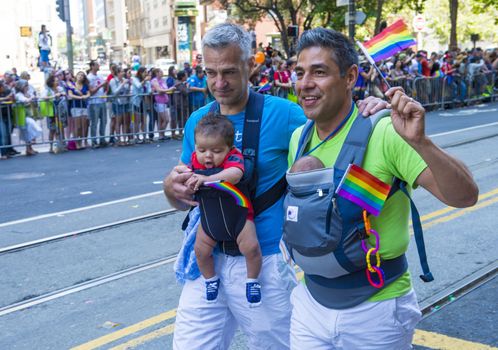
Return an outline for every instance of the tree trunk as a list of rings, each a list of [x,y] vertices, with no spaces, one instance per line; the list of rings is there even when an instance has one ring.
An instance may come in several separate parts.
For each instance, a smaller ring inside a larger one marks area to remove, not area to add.
[[[379,34],[380,30],[381,23],[382,19],[382,12],[384,1],[385,0],[377,0],[376,14],[375,29],[375,35]]]
[[[449,0],[450,10],[450,18],[451,26],[450,33],[449,50],[451,51],[456,50],[458,46],[457,39],[457,24],[458,4],[458,0]]]

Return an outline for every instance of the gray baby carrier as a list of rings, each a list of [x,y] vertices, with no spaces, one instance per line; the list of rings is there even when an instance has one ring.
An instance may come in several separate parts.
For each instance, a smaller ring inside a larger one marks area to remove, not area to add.
[[[370,284],[365,273],[366,264],[365,253],[361,248],[362,240],[368,246],[361,207],[335,193],[337,187],[350,164],[361,166],[370,136],[378,120],[390,113],[384,110],[368,118],[358,115],[347,136],[333,168],[327,168],[295,173],[287,173],[288,190],[284,202],[284,228],[283,239],[295,263],[303,269],[306,286],[316,301],[327,307],[335,309],[345,309],[359,304],[380,290]],[[415,237],[424,274],[420,277],[427,282],[433,280],[427,263],[419,215],[409,195],[404,182],[398,179],[394,179],[389,197],[398,190],[403,191],[410,199]],[[404,254],[396,258],[387,260],[381,259],[385,287],[398,278],[407,270],[407,261]],[[308,121],[303,129],[299,142],[295,161],[305,154],[306,149],[313,133],[314,122]]]

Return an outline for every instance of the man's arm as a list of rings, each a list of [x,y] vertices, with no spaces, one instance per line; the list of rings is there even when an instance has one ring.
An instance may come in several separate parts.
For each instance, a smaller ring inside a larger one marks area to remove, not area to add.
[[[94,95],[100,88],[107,84],[107,81],[104,81],[104,82],[100,84],[95,86],[94,88],[90,87],[89,89],[90,95]]]
[[[428,166],[418,177],[415,183],[426,189],[445,204],[455,207],[468,207],[474,205],[478,199],[478,187],[474,181],[471,173],[463,163],[442,150],[431,141],[425,134],[425,110],[419,103],[406,95],[400,87],[388,89],[386,96],[391,99],[392,112],[391,116],[394,129],[422,158]]]

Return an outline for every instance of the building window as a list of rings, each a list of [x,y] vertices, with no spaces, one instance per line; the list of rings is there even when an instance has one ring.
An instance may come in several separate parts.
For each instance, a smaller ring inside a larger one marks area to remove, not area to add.
[[[163,20],[162,22],[163,26],[167,26],[168,24],[168,18],[169,17],[165,16],[164,15]]]
[[[157,0],[154,0],[153,3],[153,7],[154,9],[157,8],[158,4]]]
[[[155,19],[154,22],[154,28],[158,28],[159,24],[159,20],[157,19]]]
[[[167,0],[162,0],[162,4],[165,5],[167,2]]]

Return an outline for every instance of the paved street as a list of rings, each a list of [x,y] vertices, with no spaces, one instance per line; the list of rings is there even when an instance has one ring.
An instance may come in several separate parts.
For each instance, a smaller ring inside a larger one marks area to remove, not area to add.
[[[177,254],[182,241],[181,223],[185,213],[174,213],[168,216],[121,225],[0,255],[0,349],[127,349],[170,349],[176,308],[181,288],[174,279],[173,259],[160,260]],[[176,140],[147,145],[67,152],[57,155],[42,153],[35,157],[17,157],[0,163],[0,249],[23,243],[170,209],[162,194],[162,179],[177,162],[181,151],[181,143]],[[416,292],[421,303],[437,292],[496,260],[497,241],[494,221],[498,207],[498,102],[464,108],[429,113],[427,120],[427,132],[436,143],[465,162],[470,168],[480,188],[480,201],[476,207],[465,209],[450,209],[422,190],[415,191],[414,199],[422,215],[429,261],[436,280],[426,285],[418,279],[420,269],[414,241],[408,254]],[[497,322],[495,314],[470,341],[497,347],[495,336],[491,342],[485,339]],[[45,295],[47,300],[31,307],[2,314],[2,307]],[[144,269],[116,279],[112,275],[138,266]],[[243,336],[238,335],[232,349],[245,349]],[[102,277],[110,277],[89,287],[85,283]],[[467,337],[463,334],[449,332],[451,337]],[[425,323],[423,329],[439,332]],[[87,286],[79,290],[69,289],[78,285]],[[451,317],[468,316],[454,312]]]

